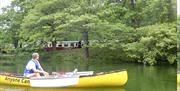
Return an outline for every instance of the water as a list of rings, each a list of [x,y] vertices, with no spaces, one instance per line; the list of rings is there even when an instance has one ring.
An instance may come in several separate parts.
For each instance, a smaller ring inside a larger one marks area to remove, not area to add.
[[[4,85],[0,85],[0,91],[177,91],[176,76],[176,67],[168,66],[147,66],[136,64],[123,63],[119,64],[90,64],[88,65],[84,63],[70,62],[71,61],[64,62],[48,61],[45,61],[41,62],[44,69],[45,70],[49,72],[56,71],[64,71],[64,72],[68,71],[72,71],[76,68],[80,71],[92,70],[96,72],[106,72],[114,70],[127,69],[128,73],[128,81],[126,85],[122,87],[110,87],[92,88],[38,88],[24,87],[14,86]],[[18,63],[17,63],[13,66],[0,66],[0,71],[3,72],[13,72],[22,74],[24,66],[26,65],[27,61],[22,62]]]
[[[125,91],[125,89],[121,87],[110,87],[96,88],[36,88],[24,87],[10,86],[5,85],[1,85],[0,87],[0,91]]]

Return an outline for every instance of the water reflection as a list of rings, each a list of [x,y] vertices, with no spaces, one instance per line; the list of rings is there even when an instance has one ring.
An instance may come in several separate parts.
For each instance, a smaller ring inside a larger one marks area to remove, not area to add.
[[[175,72],[176,74],[176,69],[172,67],[164,66],[145,66],[138,65],[134,66],[134,67],[133,66],[129,66],[127,70],[128,70],[129,76],[128,82],[125,89],[128,91],[176,91],[177,87],[176,86],[176,77]],[[131,67],[132,67],[134,68],[130,68]]]
[[[180,91],[180,83],[178,83],[177,86],[177,91]]]
[[[15,86],[7,85],[0,85],[0,91],[124,91],[126,90],[122,87],[103,87],[91,88],[93,87],[89,88],[38,88],[24,87]]]

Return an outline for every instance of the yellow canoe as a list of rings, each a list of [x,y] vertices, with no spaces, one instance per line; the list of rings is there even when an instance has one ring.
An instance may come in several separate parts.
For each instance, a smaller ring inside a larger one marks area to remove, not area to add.
[[[103,74],[88,76],[83,77],[79,77],[78,83],[72,86],[66,86],[69,87],[92,87],[107,86],[121,86],[125,85],[128,79],[128,75],[126,70],[122,70],[120,71],[119,71]],[[24,78],[20,77],[10,76],[0,75],[0,84],[16,85],[23,86],[27,86],[31,87],[30,80],[29,78]],[[56,77],[55,79],[57,79]],[[63,79],[62,77],[61,79]]]
[[[115,72],[107,74],[103,74],[95,76],[84,77],[80,77],[79,82],[79,84],[74,87],[88,87],[103,86],[121,86],[125,85],[126,81],[127,83],[128,77],[127,72],[126,70],[122,70],[124,71]]]
[[[177,77],[177,83],[180,83],[180,74],[178,72]]]
[[[16,86],[4,85],[0,85],[0,91],[125,91],[125,88],[121,87],[102,87],[104,88],[94,87],[80,88],[67,88],[69,87],[65,88],[38,88],[26,87],[22,86],[24,87],[20,86]]]

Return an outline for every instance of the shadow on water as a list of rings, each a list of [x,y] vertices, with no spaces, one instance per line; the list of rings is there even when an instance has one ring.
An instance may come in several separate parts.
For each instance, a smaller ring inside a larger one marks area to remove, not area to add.
[[[93,87],[89,88],[38,88],[24,87],[15,86],[7,85],[0,85],[0,91],[124,91],[126,90],[122,87],[103,87],[91,88]]]

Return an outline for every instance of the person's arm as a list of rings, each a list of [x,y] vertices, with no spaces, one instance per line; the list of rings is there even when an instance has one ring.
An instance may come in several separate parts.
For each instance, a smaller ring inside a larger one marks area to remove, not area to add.
[[[40,63],[38,62],[40,61],[37,61],[39,68],[39,70],[44,71]]]
[[[33,71],[33,72],[37,73],[41,73],[45,76],[49,76],[49,73],[45,71],[36,69],[32,69]]]
[[[37,63],[38,61],[39,70],[42,71],[45,76],[49,76],[49,73],[43,70],[43,69],[40,63],[39,62],[38,60]]]

